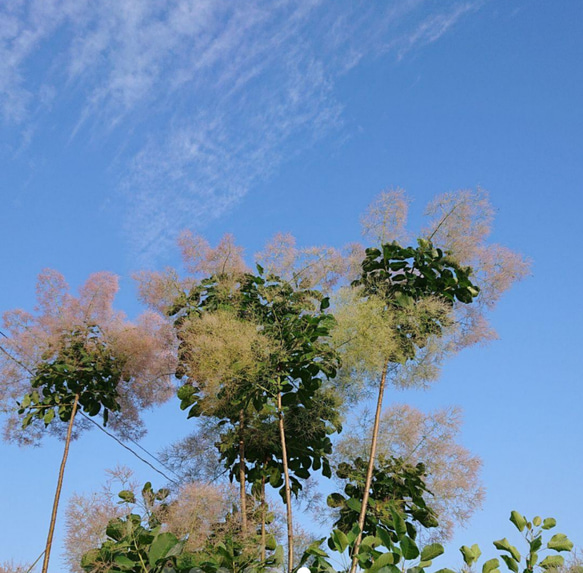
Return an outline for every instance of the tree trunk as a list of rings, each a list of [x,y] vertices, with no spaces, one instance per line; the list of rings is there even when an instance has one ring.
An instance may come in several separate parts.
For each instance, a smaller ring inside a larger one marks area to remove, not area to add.
[[[294,541],[292,512],[291,501],[291,492],[289,474],[284,423],[284,418],[282,409],[281,392],[279,392],[277,396],[277,401],[279,424],[280,437],[282,449],[282,459],[284,472],[287,521],[288,555],[288,573],[291,573],[293,566],[293,547]]]
[[[244,410],[241,408],[239,415],[239,456],[240,460],[239,465],[239,471],[240,491],[241,517],[242,529],[243,533],[247,533],[247,510],[246,487],[245,449],[245,445],[243,432],[244,428]]]
[[[378,396],[372,435],[370,452],[361,509],[358,524],[360,532],[355,541],[352,553],[352,560],[350,573],[355,573],[358,563],[357,559],[362,538],[365,521],[372,478],[376,454],[380,419],[382,410],[382,406],[388,368],[388,363],[384,366],[379,386]]]
[[[62,488],[65,468],[68,456],[74,421],[78,405],[79,395],[77,394],[74,399],[68,428],[65,443],[64,451],[60,468],[53,506],[48,535],[46,545],[42,569],[42,573],[47,573],[49,564],[50,555],[53,539],[59,502]]]

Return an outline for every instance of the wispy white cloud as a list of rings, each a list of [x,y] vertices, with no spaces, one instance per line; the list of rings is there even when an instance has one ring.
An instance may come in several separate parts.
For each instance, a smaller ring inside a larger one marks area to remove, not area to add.
[[[47,101],[64,100],[71,102],[66,111],[73,138],[79,141],[83,134],[118,138],[124,149],[119,167],[121,186],[128,203],[127,232],[135,252],[153,256],[164,252],[176,229],[216,218],[242,199],[253,185],[269,176],[283,160],[342,126],[342,103],[335,92],[335,82],[365,58],[393,51],[398,58],[419,47],[436,41],[478,4],[474,2],[414,0],[381,1],[357,0],[251,0],[245,3],[228,0],[104,0],[89,3],[76,0],[13,0],[0,6],[0,109],[5,121],[21,125],[31,133],[30,118],[48,112]],[[43,72],[33,67],[42,58]]]
[[[444,11],[431,15],[424,19],[411,31],[404,34],[395,40],[394,44],[397,49],[399,59],[403,59],[404,56],[413,49],[417,49],[437,41],[453,27],[464,16],[468,13],[477,10],[483,2],[478,2],[474,1],[457,4]]]

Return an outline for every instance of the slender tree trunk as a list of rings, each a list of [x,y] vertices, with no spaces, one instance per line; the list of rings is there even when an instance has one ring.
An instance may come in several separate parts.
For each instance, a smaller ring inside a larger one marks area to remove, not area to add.
[[[242,408],[239,413],[239,459],[240,457],[239,467],[240,497],[242,524],[242,529],[243,533],[247,533],[247,509],[246,486],[245,450],[245,445],[243,432],[245,420],[244,417],[244,411]]]
[[[379,426],[382,409],[382,405],[388,369],[388,363],[386,363],[383,369],[379,386],[378,396],[372,435],[369,459],[361,508],[358,524],[360,532],[355,541],[352,554],[352,560],[350,573],[355,573],[358,563],[357,559],[362,538],[366,515],[371,484],[375,461],[378,438]]]
[[[261,483],[260,504],[261,502],[261,560],[265,562],[266,556],[266,495],[265,490],[266,482],[265,473],[263,473]]]
[[[277,396],[277,401],[279,424],[280,437],[282,449],[282,457],[284,473],[287,522],[288,556],[288,573],[292,572],[294,559],[293,550],[294,541],[292,512],[291,501],[291,492],[289,474],[287,453],[284,423],[284,418],[282,409],[281,392],[279,392]]]
[[[53,506],[48,535],[46,545],[42,569],[42,573],[47,573],[49,564],[50,555],[53,539],[59,502],[63,483],[64,473],[68,456],[73,427],[78,405],[79,395],[77,394],[74,399],[68,428],[65,443],[64,451],[60,468]]]

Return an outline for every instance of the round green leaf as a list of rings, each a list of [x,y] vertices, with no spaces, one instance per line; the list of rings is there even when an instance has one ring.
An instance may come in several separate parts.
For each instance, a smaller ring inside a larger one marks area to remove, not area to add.
[[[482,567],[482,573],[491,573],[495,570],[499,568],[500,564],[499,560],[496,557],[485,562]]]
[[[571,551],[573,547],[573,543],[568,539],[566,535],[560,533],[554,535],[548,543],[547,547],[556,551]]]
[[[422,550],[420,556],[421,561],[430,561],[444,553],[444,549],[442,545],[438,543],[433,543],[426,546]]]
[[[564,564],[564,558],[560,555],[552,555],[546,557],[540,564],[541,567],[545,569],[552,569],[560,567]]]
[[[401,537],[400,543],[401,551],[404,558],[409,560],[414,559],[418,557],[420,553],[418,548],[416,544],[412,539],[407,536]]]

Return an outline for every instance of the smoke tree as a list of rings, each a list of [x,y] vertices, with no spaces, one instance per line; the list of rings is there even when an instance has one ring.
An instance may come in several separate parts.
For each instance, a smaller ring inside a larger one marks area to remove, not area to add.
[[[392,405],[383,412],[380,420],[377,453],[386,459],[400,458],[413,465],[423,462],[427,473],[425,480],[431,495],[427,495],[427,502],[439,517],[439,527],[430,529],[427,536],[431,541],[445,541],[451,538],[456,524],[465,524],[476,509],[480,506],[484,496],[484,490],[479,479],[481,460],[456,441],[461,429],[461,410],[454,407],[442,409],[426,414],[408,405]],[[360,458],[366,459],[371,438],[372,419],[369,412],[365,412],[354,425],[350,426],[335,446],[336,464]]]
[[[329,303],[317,291],[297,288],[273,275],[264,276],[259,266],[257,276],[247,273],[237,278],[222,274],[203,280],[169,310],[179,330],[181,370],[190,380],[179,392],[183,408],[189,408],[189,416],[208,415],[228,423],[233,430],[222,433],[221,452],[233,476],[240,482],[242,527],[246,531],[246,483],[248,470],[261,499],[262,515],[265,516],[265,481],[279,489],[286,504],[288,539],[288,569],[293,568],[293,524],[291,495],[301,490],[301,479],[309,477],[311,467],[331,476],[327,456],[332,450],[328,435],[340,427],[333,397],[321,391],[322,377],[334,377],[337,367],[335,354],[325,342],[331,325],[325,311]],[[265,520],[263,516],[261,533],[264,538]]]
[[[125,466],[116,466],[115,468],[106,470],[106,480],[99,490],[86,494],[75,492],[70,497],[65,508],[65,530],[64,549],[62,555],[64,561],[71,572],[82,573],[81,560],[84,554],[91,549],[101,544],[105,539],[105,530],[110,520],[120,517],[127,513],[128,504],[120,499],[118,495],[119,491],[128,491],[137,492],[140,484],[135,480],[133,471]]]
[[[203,570],[283,567],[283,546],[267,492],[278,491],[284,503],[288,572],[298,563],[292,497],[309,496],[309,481],[316,471],[330,478],[333,459],[344,490],[328,499],[338,512],[327,546],[340,553],[349,552],[350,570],[395,571],[411,559],[420,573],[443,550],[436,540],[450,535],[454,523],[464,522],[480,502],[482,491],[477,480],[479,460],[455,442],[460,416],[455,409],[427,415],[403,405],[382,411],[387,387],[427,386],[437,378],[444,359],[463,348],[496,337],[486,317],[504,291],[527,273],[528,263],[505,247],[486,242],[494,215],[485,193],[480,190],[444,194],[428,207],[429,224],[413,243],[405,227],[409,202],[403,190],[382,193],[369,209],[362,224],[370,248],[355,243],[344,247],[298,247],[292,235],[278,234],[257,257],[256,271],[246,266],[241,249],[228,234],[213,248],[202,238],[185,231],[179,239],[187,276],[172,269],[139,272],[140,297],[153,309],[133,323],[112,308],[118,281],[109,273],[94,274],[74,297],[59,273],[46,272],[40,277],[36,312],[13,311],[4,315],[4,327],[9,335],[1,347],[0,396],[8,420],[4,436],[20,443],[36,443],[46,432],[64,437],[65,446],[45,556],[46,570],[69,444],[97,416],[122,436],[137,438],[144,434],[140,411],[173,395],[172,375],[178,379],[181,408],[197,421],[194,433],[165,451],[162,460],[183,475],[179,489],[123,488],[120,506],[113,497],[75,498],[69,513],[70,543],[87,550],[81,564],[85,570],[161,571],[169,565],[178,570],[201,566]],[[376,397],[374,415],[361,418],[346,438],[337,441],[334,459],[332,435],[341,431],[343,417],[361,401]],[[326,552],[317,541],[299,559],[315,571],[330,568]],[[79,560],[81,548],[70,559]],[[142,502],[144,513],[134,510]]]
[[[388,336],[374,351],[377,362],[376,367],[368,372],[369,377],[377,378],[378,389],[377,402],[368,459],[368,467],[358,525],[361,531],[358,535],[354,546],[351,573],[356,570],[359,550],[365,523],[371,482],[373,475],[382,407],[387,378],[393,372],[398,371],[399,365],[418,360],[431,339],[439,336],[451,323],[449,309],[457,300],[469,304],[479,291],[470,280],[471,270],[448,260],[442,249],[436,249],[430,241],[419,240],[417,248],[404,248],[395,243],[381,245],[380,249],[368,248],[363,262],[361,277],[351,284],[356,293],[354,304],[368,310],[372,304],[378,321]],[[372,342],[376,342],[379,333],[370,331],[370,325],[366,325],[368,337],[373,337]]]
[[[141,432],[139,409],[167,400],[172,392],[170,377],[173,367],[172,336],[163,320],[153,314],[146,314],[133,324],[113,308],[113,300],[118,288],[116,276],[106,273],[98,273],[90,276],[77,297],[70,295],[63,277],[55,271],[46,271],[40,275],[37,286],[38,306],[34,314],[16,310],[4,314],[3,326],[9,334],[3,344],[3,358],[0,364],[0,388],[3,410],[9,414],[4,436],[21,444],[34,443],[47,431],[64,437],[64,448],[53,505],[42,569],[47,573],[61,490],[71,439],[87,424],[76,424],[78,413],[86,419],[102,414],[104,426],[110,419],[112,427],[127,435],[139,436]]]
[[[380,246],[366,249],[359,273],[348,287],[340,289],[334,311],[340,325],[335,334],[342,355],[343,367],[341,381],[349,394],[358,395],[363,382],[377,385],[377,405],[371,433],[368,479],[372,477],[385,387],[388,380],[397,386],[424,385],[437,378],[440,364],[446,356],[464,347],[494,337],[493,331],[488,327],[485,312],[491,309],[502,293],[526,273],[527,263],[519,256],[501,246],[485,244],[493,214],[486,196],[481,190],[447,194],[436,199],[427,210],[433,219],[423,238],[418,239],[416,247],[403,247],[393,239],[406,237],[404,226],[408,204],[403,191],[383,193],[370,208],[364,220],[364,231]],[[366,517],[368,489],[365,488],[359,523],[362,530]],[[361,533],[355,542],[351,573],[356,570]],[[468,311],[475,301],[477,309]]]

